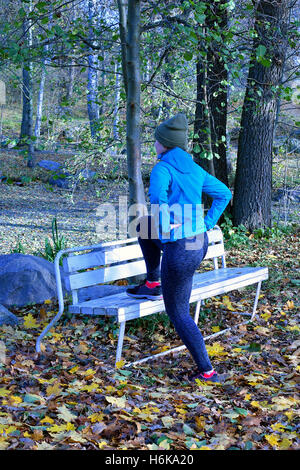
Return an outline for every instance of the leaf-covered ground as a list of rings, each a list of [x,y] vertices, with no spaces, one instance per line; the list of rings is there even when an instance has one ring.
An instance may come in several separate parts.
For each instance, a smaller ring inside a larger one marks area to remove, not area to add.
[[[214,338],[206,344],[215,369],[229,374],[224,384],[189,384],[184,377],[193,368],[188,352],[171,355],[127,369],[121,361],[119,370],[113,370],[107,365],[113,363],[117,339],[117,326],[108,320],[65,316],[46,339],[44,354],[38,359],[35,354],[35,339],[57,310],[57,305],[49,300],[42,305],[25,307],[14,311],[21,320],[19,327],[0,326],[1,374],[0,449],[49,449],[198,450],[221,450],[225,449],[252,450],[261,449],[290,450],[299,448],[299,388],[299,356],[300,348],[298,303],[299,267],[297,258],[299,251],[298,233],[294,233],[278,239],[266,241],[251,239],[248,244],[228,249],[228,266],[249,265],[269,266],[270,279],[263,283],[256,322],[235,328],[225,335]],[[147,353],[162,351],[167,346],[181,344],[162,315],[159,321],[149,320],[145,323],[133,322],[126,335],[124,359],[138,358]],[[206,302],[200,320],[204,332],[215,332],[227,325],[239,323],[237,312],[250,312],[256,289],[246,288]]]

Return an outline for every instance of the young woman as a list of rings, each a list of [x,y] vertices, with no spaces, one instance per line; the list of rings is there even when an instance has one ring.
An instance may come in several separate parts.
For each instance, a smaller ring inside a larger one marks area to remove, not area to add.
[[[147,279],[140,285],[127,289],[127,295],[136,298],[158,299],[163,297],[166,311],[178,334],[189,351],[197,366],[197,371],[189,376],[192,381],[197,378],[217,382],[221,379],[211,365],[202,335],[189,312],[189,300],[192,288],[193,275],[207,253],[208,239],[206,231],[214,227],[232,196],[230,190],[220,181],[205,171],[193,161],[192,156],[186,152],[188,126],[186,116],[180,113],[159,125],[155,132],[155,147],[158,157],[158,161],[151,171],[149,194],[151,205],[151,216],[142,217],[137,228],[139,235],[138,239],[144,256],[147,272]],[[204,218],[202,209],[202,191],[213,197],[213,203]],[[163,252],[160,270],[161,251]]]

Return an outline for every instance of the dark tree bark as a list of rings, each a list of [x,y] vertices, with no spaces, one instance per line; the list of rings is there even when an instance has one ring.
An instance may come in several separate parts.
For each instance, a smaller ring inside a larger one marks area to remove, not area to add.
[[[278,99],[278,93],[275,88],[280,84],[283,71],[284,58],[287,47],[287,30],[289,14],[289,0],[263,0],[256,3],[255,28],[257,35],[253,42],[253,49],[250,63],[241,121],[241,128],[239,136],[238,151],[233,204],[234,226],[242,224],[251,230],[262,226],[271,226],[271,200],[272,178],[272,154],[273,138]],[[264,60],[257,60],[258,47],[262,51],[265,47]]]
[[[145,200],[144,187],[141,174],[141,156],[140,133],[140,90],[141,86],[140,67],[140,0],[128,0],[127,26],[126,49],[126,64],[127,86],[127,109],[126,113],[127,123],[127,159],[128,169],[130,205],[138,203],[145,205]]]
[[[199,59],[197,65],[197,101],[195,113],[195,118],[194,133],[199,136],[194,139],[194,143],[199,145],[202,152],[209,154],[218,154],[219,158],[214,156],[210,161],[199,157],[199,153],[195,152],[195,160],[207,171],[215,176],[228,186],[228,178],[226,152],[227,103],[227,87],[220,82],[227,80],[228,75],[222,55],[219,51],[219,47],[213,42],[207,43],[203,37],[199,42]],[[218,32],[222,35],[222,31],[226,29],[227,23],[227,10],[224,8],[225,0],[219,2],[212,2],[207,6],[205,24],[201,32],[209,31],[217,28]],[[207,52],[204,59],[203,56],[203,51]]]
[[[32,64],[31,59],[24,61],[22,73],[22,95],[23,99],[21,128],[20,135],[20,145],[26,144],[28,150],[27,159],[27,166],[31,168],[35,166],[33,135],[33,97]],[[29,49],[32,45],[32,29],[31,20],[27,18],[23,23],[24,39],[26,42]],[[29,14],[31,10],[31,4],[30,2]]]
[[[228,97],[227,86],[222,83],[223,80],[227,81],[228,77],[228,72],[225,66],[224,59],[215,44],[208,48],[207,59],[208,66],[207,79],[207,90],[208,104],[210,112],[210,122],[212,149],[213,153],[218,155],[219,158],[214,157],[213,161],[214,165],[215,176],[228,186],[228,180],[226,142],[227,116],[227,105]],[[211,4],[212,14],[207,19],[208,28],[212,30],[214,25],[216,21],[221,34],[226,29],[228,20],[227,15],[227,11],[224,7],[226,0],[221,0],[221,2]]]

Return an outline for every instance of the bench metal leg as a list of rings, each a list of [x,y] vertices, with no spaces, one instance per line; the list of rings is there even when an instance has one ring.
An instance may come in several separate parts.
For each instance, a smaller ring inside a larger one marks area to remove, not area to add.
[[[39,336],[36,342],[36,352],[39,353],[41,352],[41,343],[43,339],[54,325],[56,324],[61,317],[63,313],[63,309],[59,309],[59,311],[49,324],[47,325]]]
[[[125,328],[125,321],[121,322],[120,323],[119,334],[117,348],[116,358],[115,367],[117,363],[118,362],[119,362],[121,358],[122,349],[123,345],[124,336]]]
[[[260,281],[259,283],[258,281],[257,287],[256,294],[254,302],[253,309],[250,321],[252,321],[254,320],[257,308],[258,301],[260,292],[261,286],[262,281]]]
[[[258,300],[259,298],[262,281],[259,281],[257,285],[256,293],[253,307],[252,314],[246,314],[251,315],[250,319],[238,324],[231,327],[226,328],[220,331],[204,337],[203,339],[206,340],[213,338],[228,332],[237,327],[248,324],[249,322],[254,320],[257,308]],[[130,363],[124,365],[124,367],[129,367],[133,365],[140,364],[149,360],[175,352],[178,352],[187,348],[183,345],[168,350],[163,352],[152,355],[137,361]],[[201,305],[202,301],[201,300],[197,302],[194,318],[196,325],[198,322]]]
[[[195,315],[194,316],[194,320],[197,326],[198,323],[200,310],[202,302],[202,300],[199,300],[196,305]]]

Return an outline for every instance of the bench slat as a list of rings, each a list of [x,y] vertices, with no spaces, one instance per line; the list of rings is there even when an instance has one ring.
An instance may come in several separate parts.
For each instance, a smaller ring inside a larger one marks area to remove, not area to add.
[[[125,240],[120,240],[119,242],[120,246],[117,246],[117,242],[110,244],[103,244],[99,249],[99,251],[92,251],[92,252],[79,255],[75,255],[69,256],[63,259],[63,268],[66,273],[70,273],[89,268],[136,259],[143,257],[141,249],[136,238],[132,239],[127,239],[134,243],[123,247],[122,245],[127,241]],[[224,245],[221,243],[209,247],[206,259],[223,255],[224,253],[220,247]],[[212,230],[207,232],[208,234],[209,243],[223,242],[222,232],[219,230]]]
[[[63,266],[66,273],[71,273],[80,270],[115,263],[139,258],[143,257],[143,255],[139,245],[137,244],[129,245],[129,246],[113,248],[113,249],[103,249],[103,251],[95,251],[87,253],[81,255],[71,256],[63,259]]]
[[[213,285],[210,290],[205,290],[202,292],[193,292],[190,299],[190,303],[196,302],[201,299],[202,300],[216,296],[221,295],[236,289],[260,282],[268,278],[262,275],[255,278],[249,278],[239,282],[240,283],[235,283],[234,280],[231,284],[225,285]],[[162,308],[152,307],[150,305],[149,309],[140,308],[138,312],[125,312],[119,311],[118,316],[118,322],[127,321],[132,319],[139,318],[160,312],[164,311],[164,305]],[[95,313],[98,311],[95,309]]]
[[[219,257],[225,254],[224,246],[223,243],[221,244],[210,245],[208,248],[205,258],[204,258],[205,260],[217,257]]]
[[[210,230],[207,232],[208,238],[209,243],[222,242],[223,242],[223,236],[222,231],[218,229],[213,229],[215,230]]]
[[[65,282],[67,290],[72,290],[95,285],[121,279],[146,273],[146,268],[144,259],[126,264],[122,264],[115,266],[111,266],[107,268],[94,270],[81,273],[71,274],[65,278]]]
[[[190,302],[220,294],[268,278],[268,268],[262,268],[244,267],[242,268],[228,268],[202,273],[197,273],[194,277],[193,287]],[[74,306],[70,306],[69,311],[73,313],[93,314],[96,315],[102,314],[119,316],[120,321],[120,316],[124,319],[128,320],[137,316],[143,316],[164,310],[164,305],[163,300],[159,301],[153,301],[145,299],[138,299],[130,298],[124,291],[123,292],[104,298],[90,300]]]

